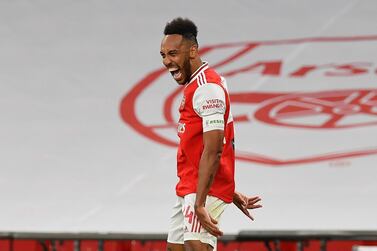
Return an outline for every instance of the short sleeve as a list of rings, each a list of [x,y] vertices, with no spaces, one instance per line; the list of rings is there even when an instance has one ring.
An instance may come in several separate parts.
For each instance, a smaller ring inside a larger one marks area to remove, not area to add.
[[[220,86],[216,84],[208,83],[198,87],[195,92],[193,98],[193,107],[196,113],[202,118],[203,122],[203,132],[214,130],[224,130],[224,125],[225,123],[224,118],[226,107],[224,90]]]

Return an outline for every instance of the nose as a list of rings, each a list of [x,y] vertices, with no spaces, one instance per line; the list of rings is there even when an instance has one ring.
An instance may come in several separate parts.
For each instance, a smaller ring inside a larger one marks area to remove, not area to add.
[[[167,68],[171,62],[172,62],[170,58],[167,56],[164,58],[163,59],[163,63]]]

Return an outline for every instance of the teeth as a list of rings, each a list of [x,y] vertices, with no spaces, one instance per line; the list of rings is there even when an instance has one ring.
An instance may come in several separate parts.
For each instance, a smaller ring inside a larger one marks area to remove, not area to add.
[[[178,71],[177,72],[173,74],[174,79],[177,79],[181,77],[181,73],[182,72]]]
[[[171,67],[173,68],[168,68],[169,73],[170,72],[174,79],[179,80],[177,79],[181,78],[182,74],[180,71],[181,70],[177,67]]]

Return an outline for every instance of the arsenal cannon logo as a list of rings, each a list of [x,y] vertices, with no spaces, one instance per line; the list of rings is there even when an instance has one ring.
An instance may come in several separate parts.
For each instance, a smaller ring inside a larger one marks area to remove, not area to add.
[[[377,51],[377,36],[360,36],[354,37],[314,38],[273,41],[229,43],[203,47],[200,51],[202,57],[227,80],[236,132],[236,156],[238,160],[246,161],[274,166],[299,164],[377,154],[377,60],[373,52]],[[161,67],[149,73],[135,85],[123,98],[120,105],[121,118],[138,133],[159,144],[176,147],[179,141],[176,135],[179,107],[183,101],[181,95],[182,87],[178,87],[165,68]],[[180,129],[184,131],[184,126],[180,125]]]

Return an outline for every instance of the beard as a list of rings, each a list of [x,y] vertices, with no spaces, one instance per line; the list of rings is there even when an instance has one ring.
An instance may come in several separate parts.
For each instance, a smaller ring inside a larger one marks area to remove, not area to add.
[[[191,77],[192,72],[191,71],[191,66],[189,57],[187,56],[184,61],[183,68],[183,69],[185,76],[185,82],[184,84],[188,83]]]

